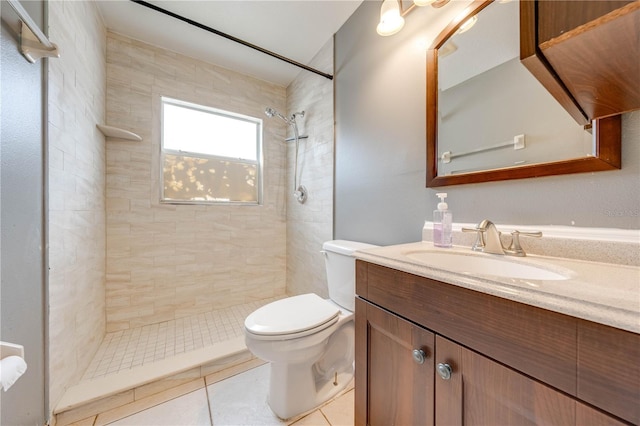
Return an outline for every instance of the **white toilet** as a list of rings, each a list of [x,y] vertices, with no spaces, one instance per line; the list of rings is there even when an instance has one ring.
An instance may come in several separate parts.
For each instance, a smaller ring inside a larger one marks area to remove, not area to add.
[[[287,298],[273,302],[258,309],[245,319],[245,339],[248,349],[256,356],[269,362],[271,370],[268,402],[273,412],[282,419],[288,419],[315,408],[344,389],[353,377],[354,367],[354,347],[355,261],[353,254],[355,250],[376,247],[369,244],[340,240],[323,243],[330,301],[312,293]]]

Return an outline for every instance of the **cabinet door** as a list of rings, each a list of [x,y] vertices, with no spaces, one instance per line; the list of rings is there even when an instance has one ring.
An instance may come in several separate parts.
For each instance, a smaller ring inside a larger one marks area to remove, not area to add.
[[[640,3],[636,1],[538,1],[538,36],[539,48],[557,76],[588,118],[595,119],[619,114],[640,108],[640,86],[638,77],[640,73],[640,39],[638,32],[640,25]]]
[[[433,425],[433,388],[434,372],[433,368],[434,334],[369,303],[356,298],[356,402],[355,421],[356,425],[386,426],[401,425]],[[424,355],[423,363],[419,363],[421,354],[417,353],[414,360],[414,350],[422,351]]]
[[[458,425],[570,425],[575,424],[575,400],[555,390],[444,338],[437,336],[435,361],[438,374],[435,380],[435,412],[436,424],[449,426]],[[451,367],[451,378],[447,380],[440,377],[440,370],[445,370],[440,364],[445,364]]]
[[[603,1],[584,0],[540,1],[520,1],[521,21],[521,56],[522,62],[579,124],[586,124],[592,120],[609,117],[640,108],[640,60],[640,39],[638,35],[640,20],[640,2],[611,0]]]

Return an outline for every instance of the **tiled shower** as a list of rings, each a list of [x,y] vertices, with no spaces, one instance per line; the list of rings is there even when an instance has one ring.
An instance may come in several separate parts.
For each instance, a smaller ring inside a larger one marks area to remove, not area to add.
[[[65,54],[49,67],[49,209],[51,266],[49,276],[50,325],[50,410],[54,410],[67,389],[85,380],[95,380],[167,357],[241,335],[243,317],[262,304],[281,296],[314,291],[326,297],[323,259],[319,252],[322,242],[332,238],[333,83],[318,76],[301,74],[287,89],[108,31],[93,2],[49,1],[49,31]],[[262,118],[265,105],[284,111],[307,110],[303,130],[310,136],[301,147],[301,178],[310,192],[306,205],[293,205],[288,189],[292,180],[292,146],[285,143],[287,126],[274,120],[264,120],[264,204],[260,206],[171,205],[159,203],[159,96],[166,96]],[[105,124],[131,130],[144,138],[140,143],[104,138],[94,125]],[[334,46],[330,39],[313,62],[331,72]]]

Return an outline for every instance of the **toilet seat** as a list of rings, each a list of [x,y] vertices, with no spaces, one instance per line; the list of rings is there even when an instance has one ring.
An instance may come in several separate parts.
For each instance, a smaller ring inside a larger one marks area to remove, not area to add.
[[[338,322],[340,311],[338,307],[315,294],[311,293],[279,300],[268,304],[258,309],[248,316],[245,321],[245,329],[257,339],[266,340],[286,340],[305,336],[316,333]]]

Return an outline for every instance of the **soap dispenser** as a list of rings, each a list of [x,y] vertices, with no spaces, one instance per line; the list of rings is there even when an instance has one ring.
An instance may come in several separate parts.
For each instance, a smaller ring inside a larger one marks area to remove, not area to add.
[[[448,205],[445,201],[448,193],[437,193],[436,196],[440,198],[440,202],[438,203],[437,208],[433,213],[433,246],[447,248],[452,246],[452,212],[448,209]]]

